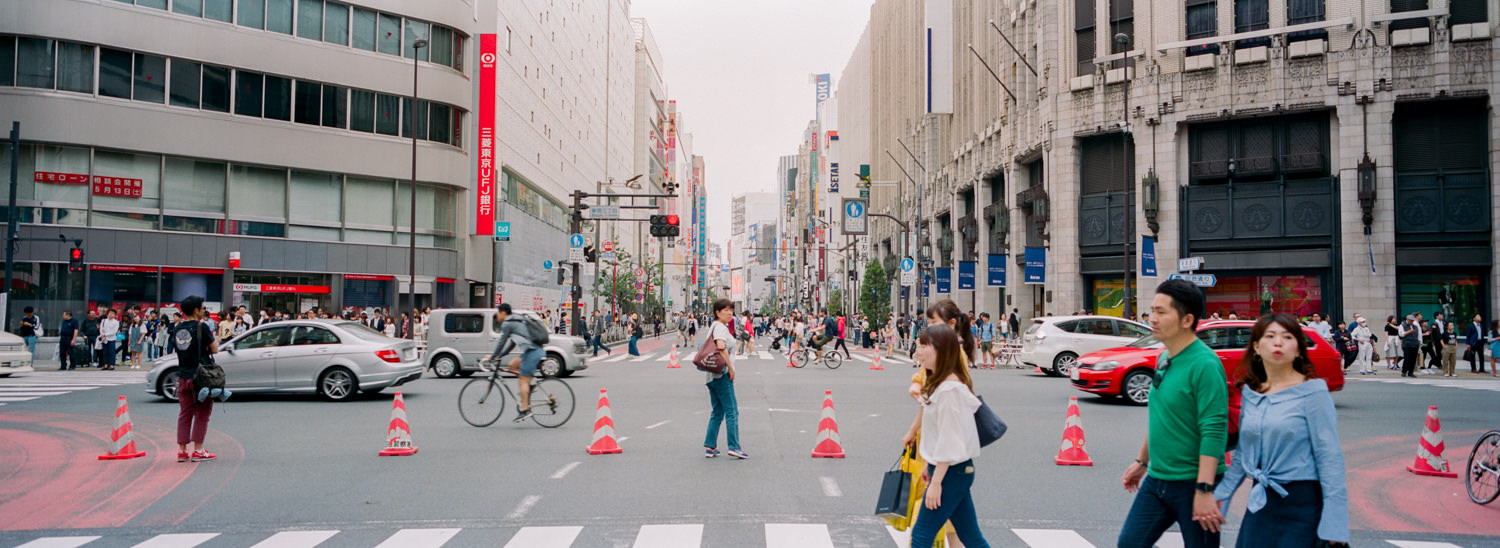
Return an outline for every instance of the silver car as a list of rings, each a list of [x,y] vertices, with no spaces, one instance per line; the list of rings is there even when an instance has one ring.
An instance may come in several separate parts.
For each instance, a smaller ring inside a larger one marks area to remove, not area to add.
[[[226,388],[237,393],[315,393],[330,401],[347,401],[361,392],[372,393],[413,381],[421,376],[422,365],[413,341],[388,337],[357,322],[341,320],[291,320],[260,325],[221,345],[213,360],[226,371]],[[147,392],[173,401],[177,400],[178,359],[174,353],[156,361],[146,377]]]
[[[496,310],[488,308],[434,309],[428,319],[427,340],[424,361],[440,377],[466,376],[480,369],[478,363],[479,359],[494,352],[499,340],[500,322],[495,319]],[[588,367],[586,356],[587,344],[581,337],[555,334],[550,334],[545,354],[538,367],[538,374],[547,377],[566,377]],[[528,315],[540,318],[535,312],[527,310],[513,310],[514,314]]]

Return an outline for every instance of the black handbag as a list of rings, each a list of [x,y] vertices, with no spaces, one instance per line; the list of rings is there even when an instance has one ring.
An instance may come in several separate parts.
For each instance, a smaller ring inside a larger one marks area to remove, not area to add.
[[[1007,432],[1008,427],[984,401],[982,397],[975,395],[981,400],[981,405],[974,414],[976,426],[981,447],[985,447],[1002,437]]]
[[[193,377],[193,385],[195,389],[207,388],[212,389],[221,389],[225,387],[226,376],[223,368],[214,362],[213,355],[203,352],[207,344],[200,339],[198,343],[199,353],[198,360],[199,362]],[[194,337],[202,337],[201,329],[206,325],[201,322],[193,328],[196,332]]]
[[[894,519],[907,517],[911,490],[911,475],[899,468],[900,457],[889,471],[885,472],[879,493],[875,515],[883,519]]]

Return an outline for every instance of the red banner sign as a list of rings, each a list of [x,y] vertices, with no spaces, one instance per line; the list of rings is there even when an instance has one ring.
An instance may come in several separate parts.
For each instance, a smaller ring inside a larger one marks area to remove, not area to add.
[[[149,266],[110,265],[94,264],[89,265],[90,270],[99,271],[122,272],[146,272],[153,273],[157,272],[157,267]]]
[[[476,199],[475,234],[480,235],[493,235],[496,203],[495,180],[496,165],[495,150],[495,122],[497,34],[481,34],[480,41],[481,51],[479,60],[480,84],[479,95],[478,132],[479,136]]]
[[[374,275],[352,274],[346,274],[342,277],[346,279],[374,280],[393,281],[395,276],[383,275]]]
[[[34,182],[39,182],[69,184],[88,184],[89,178],[87,175],[66,173],[36,171],[33,176]]]
[[[92,194],[96,195],[124,197],[131,198],[142,198],[142,180],[126,178],[93,176]]]
[[[330,286],[306,285],[266,284],[235,283],[233,287],[234,291],[243,292],[286,293],[294,293],[327,294],[332,292]]]

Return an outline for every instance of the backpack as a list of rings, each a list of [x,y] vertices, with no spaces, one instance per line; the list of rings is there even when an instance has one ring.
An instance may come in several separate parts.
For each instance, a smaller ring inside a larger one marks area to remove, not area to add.
[[[533,344],[539,347],[544,346],[549,343],[550,337],[547,327],[538,319],[532,316],[525,315],[521,315],[520,319],[526,329],[526,334],[529,341]]]

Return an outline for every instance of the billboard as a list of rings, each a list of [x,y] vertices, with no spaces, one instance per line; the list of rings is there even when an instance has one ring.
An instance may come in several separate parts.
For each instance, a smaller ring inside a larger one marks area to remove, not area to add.
[[[480,34],[480,80],[478,124],[479,139],[477,155],[477,164],[475,235],[493,235],[496,194],[495,122],[497,34]]]

